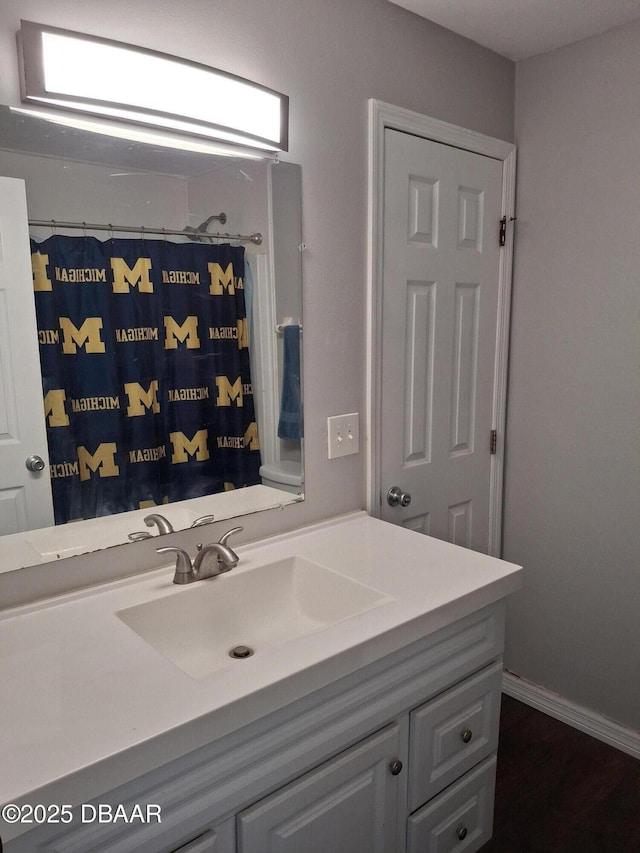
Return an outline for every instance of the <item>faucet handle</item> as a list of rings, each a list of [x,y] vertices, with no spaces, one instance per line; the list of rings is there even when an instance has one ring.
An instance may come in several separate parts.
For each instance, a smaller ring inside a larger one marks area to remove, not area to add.
[[[231,529],[221,536],[218,544],[224,545],[228,547],[227,544],[228,540],[231,536],[243,531],[245,529],[241,526],[238,526]]]
[[[193,521],[190,527],[193,528],[201,525],[210,523],[215,520],[214,515],[210,514],[206,515],[200,517]]]
[[[133,542],[138,541],[145,539],[152,538],[152,534],[146,531],[139,531],[128,534],[128,539]]]
[[[159,553],[165,553],[169,552],[176,553],[176,564],[174,578],[173,582],[177,584],[184,584],[189,583],[193,570],[191,559],[188,554],[184,549],[174,546],[166,546],[155,549]]]
[[[233,549],[229,547],[227,543],[229,538],[233,535],[242,531],[244,528],[240,526],[231,529],[221,536],[218,543],[219,544],[227,548],[230,552],[233,558],[236,562],[240,561],[238,556]]]

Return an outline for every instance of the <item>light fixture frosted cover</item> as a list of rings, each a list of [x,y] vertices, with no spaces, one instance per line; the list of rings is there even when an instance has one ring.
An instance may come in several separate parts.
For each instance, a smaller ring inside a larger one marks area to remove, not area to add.
[[[287,149],[288,98],[282,94],[210,67],[167,55],[112,41],[22,21],[18,40],[21,71],[21,95],[23,101],[100,115],[273,151]]]

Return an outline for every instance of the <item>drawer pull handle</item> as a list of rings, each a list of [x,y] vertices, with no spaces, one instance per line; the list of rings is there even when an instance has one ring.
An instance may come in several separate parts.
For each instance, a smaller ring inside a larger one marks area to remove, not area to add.
[[[392,775],[396,776],[400,774],[403,768],[403,763],[398,758],[390,763],[389,767]]]
[[[461,733],[461,737],[462,741],[466,744],[470,742],[472,740],[473,734],[471,730],[470,729],[466,729]]]
[[[467,828],[463,825],[459,827],[458,827],[456,831],[457,838],[461,841],[465,839],[467,835]]]

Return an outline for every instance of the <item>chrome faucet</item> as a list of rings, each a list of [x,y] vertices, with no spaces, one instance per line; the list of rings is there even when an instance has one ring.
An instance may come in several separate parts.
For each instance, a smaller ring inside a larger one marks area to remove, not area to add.
[[[155,524],[158,528],[159,535],[175,532],[171,523],[163,516],[159,514],[150,514],[144,518],[145,523],[149,528]],[[130,541],[140,541],[144,539],[152,538],[152,534],[146,531],[139,531],[127,535]],[[215,521],[213,514],[198,517],[190,526],[192,528]]]
[[[147,527],[152,527],[157,524],[159,534],[173,533],[174,529],[171,523],[162,515],[154,513],[149,515],[144,518],[144,521]]]
[[[186,584],[212,577],[229,571],[237,565],[240,557],[226,544],[231,535],[242,531],[244,527],[235,527],[223,535],[218,542],[198,546],[198,551],[192,563],[188,553],[183,549],[172,545],[155,549],[159,553],[176,552],[176,564],[173,582],[177,584]]]

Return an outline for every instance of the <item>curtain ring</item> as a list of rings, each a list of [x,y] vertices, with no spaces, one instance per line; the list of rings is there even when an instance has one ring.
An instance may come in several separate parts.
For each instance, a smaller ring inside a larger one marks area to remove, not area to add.
[[[115,238],[114,237],[113,227],[111,223],[108,223],[108,228],[110,240],[111,239]]]
[[[87,235],[87,225],[85,221],[82,222],[83,230],[83,235],[86,239]]]
[[[51,221],[52,236],[56,236],[56,222],[53,218]]]

